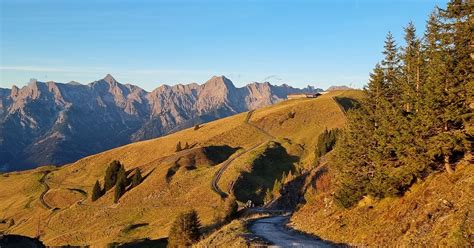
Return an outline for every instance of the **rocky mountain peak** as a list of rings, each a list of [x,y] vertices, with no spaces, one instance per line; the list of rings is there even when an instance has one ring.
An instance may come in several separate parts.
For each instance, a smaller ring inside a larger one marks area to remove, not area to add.
[[[110,84],[116,84],[117,82],[115,78],[110,74],[108,74],[102,79],[105,81],[109,83]]]
[[[230,80],[224,76],[220,75],[222,76],[214,76],[205,83],[204,86],[206,88],[210,88],[208,87],[215,88],[219,88],[234,89],[235,87],[231,80]]]
[[[164,85],[150,92],[129,84],[120,84],[112,75],[108,74],[104,78],[85,85],[73,82],[66,84],[51,82],[40,82],[33,80],[26,86],[20,89],[15,86],[11,89],[0,89],[0,141],[0,151],[5,151],[0,157],[0,170],[20,170],[46,164],[64,164],[79,159],[84,156],[96,153],[135,141],[150,139],[157,137],[205,122],[273,104],[286,98],[287,94],[303,92],[303,90],[290,87],[274,86],[268,83],[254,83],[238,89],[226,76],[214,76],[203,84],[182,84],[170,86]]]
[[[17,97],[20,89],[15,85],[13,85],[11,91],[11,96],[13,97]]]

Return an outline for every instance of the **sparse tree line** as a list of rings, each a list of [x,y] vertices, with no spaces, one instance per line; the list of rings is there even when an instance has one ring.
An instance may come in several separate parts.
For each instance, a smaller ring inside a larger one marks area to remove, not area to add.
[[[91,199],[95,201],[105,194],[108,191],[114,188],[114,202],[117,203],[122,195],[127,191],[139,185],[143,180],[140,169],[138,168],[134,168],[132,177],[128,177],[129,174],[131,174],[131,171],[127,172],[124,167],[124,166],[120,161],[114,160],[109,165],[106,170],[104,178],[104,188],[102,188],[99,181],[97,180],[93,187]]]
[[[291,170],[287,172],[289,173],[283,172],[281,178],[277,178],[275,179],[273,187],[266,190],[264,197],[264,204],[267,204],[281,196],[281,189],[289,182],[291,181],[301,174],[300,173],[297,169],[294,175]]]
[[[474,5],[468,0],[452,0],[445,9],[436,8],[429,18],[423,38],[417,38],[415,27],[411,22],[405,29],[404,46],[398,48],[390,32],[386,39],[381,63],[376,65],[370,76],[370,80],[364,91],[365,95],[359,107],[348,112],[348,124],[336,146],[337,156],[335,163],[337,188],[335,196],[336,202],[345,207],[350,207],[366,195],[376,198],[401,195],[415,182],[434,172],[445,170],[449,173],[453,173],[455,163],[468,152],[472,151],[473,132],[472,127],[472,106],[474,85],[473,74],[473,21]]]
[[[178,141],[177,145],[176,143],[176,147],[175,152],[179,152],[181,151],[190,149],[196,146],[196,143],[191,145],[187,142],[186,141],[184,145],[182,145],[181,141]]]
[[[340,129],[333,129],[329,130],[326,128],[318,137],[316,149],[315,154],[315,159],[319,159],[327,153],[331,151],[334,147],[336,143],[337,136],[339,135],[340,131]]]

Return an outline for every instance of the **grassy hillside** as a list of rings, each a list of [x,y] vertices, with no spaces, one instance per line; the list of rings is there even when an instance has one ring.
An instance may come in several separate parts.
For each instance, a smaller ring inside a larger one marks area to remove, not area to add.
[[[403,197],[387,198],[378,201],[368,198],[363,199],[354,207],[348,210],[339,208],[334,204],[332,195],[334,190],[331,182],[332,176],[330,164],[321,168],[330,168],[325,173],[322,169],[314,179],[312,188],[307,191],[305,198],[307,203],[295,213],[292,219],[292,225],[296,228],[332,241],[353,244],[359,246],[394,246],[411,247],[415,246],[470,247],[474,244],[474,217],[473,213],[474,185],[474,168],[472,164],[472,158],[466,158],[458,164],[456,172],[452,175],[445,172],[430,175],[426,180],[416,183]]]
[[[63,167],[44,167],[29,171],[4,174],[0,176],[0,196],[1,230],[5,232],[39,237],[47,245],[83,245],[102,246],[114,242],[128,242],[142,238],[159,239],[167,236],[169,228],[175,216],[180,212],[190,208],[196,208],[205,228],[213,225],[222,215],[221,211],[223,202],[218,194],[211,190],[211,181],[221,164],[214,164],[217,158],[205,150],[213,146],[230,146],[229,159],[238,156],[224,173],[218,184],[221,189],[227,192],[243,172],[253,173],[248,161],[253,161],[264,152],[271,141],[278,142],[287,155],[295,158],[284,167],[307,168],[313,166],[315,144],[318,134],[326,128],[343,127],[345,120],[344,114],[332,97],[336,96],[355,97],[361,93],[357,91],[336,91],[315,99],[306,99],[286,101],[276,105],[255,111],[250,115],[244,113],[202,125],[198,130],[188,129],[160,138],[131,144],[88,157]],[[103,187],[105,170],[112,160],[120,160],[128,171],[139,167],[145,179],[140,185],[126,192],[117,204],[113,203],[113,189],[96,201],[91,203],[91,189],[97,179]],[[179,152],[175,152],[177,142],[187,143],[194,148]],[[260,180],[273,181],[279,173],[275,173]],[[250,116],[250,124],[245,121]],[[244,152],[254,147],[252,151]]]

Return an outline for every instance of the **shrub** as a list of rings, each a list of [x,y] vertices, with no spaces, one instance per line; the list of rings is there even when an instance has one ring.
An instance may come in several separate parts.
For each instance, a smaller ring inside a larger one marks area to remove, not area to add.
[[[168,240],[168,247],[188,247],[195,243],[199,240],[200,236],[200,230],[201,225],[198,216],[197,212],[195,210],[191,210],[186,212],[179,214],[176,218],[170,230]]]
[[[293,119],[295,117],[296,113],[292,111],[288,113],[288,119]]]
[[[194,129],[195,131],[199,129],[200,127],[199,123],[198,125],[197,123],[194,127]]]

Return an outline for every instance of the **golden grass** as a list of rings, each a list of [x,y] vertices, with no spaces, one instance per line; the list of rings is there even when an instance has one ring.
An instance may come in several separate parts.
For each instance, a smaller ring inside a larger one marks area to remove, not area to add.
[[[402,198],[387,198],[380,201],[368,198],[363,199],[358,205],[348,210],[343,210],[336,207],[332,201],[331,192],[320,192],[316,189],[308,191],[306,197],[307,203],[293,215],[292,223],[296,228],[332,241],[352,244],[358,246],[437,247],[468,247],[473,245],[474,219],[473,211],[474,201],[474,167],[466,161],[464,165],[459,165],[454,175],[450,175],[444,172],[429,176],[425,181],[416,183]]]
[[[165,180],[167,171],[173,161],[181,155],[174,152],[177,142],[195,144],[197,148],[212,145],[228,145],[232,147],[248,148],[268,141],[268,137],[263,134],[256,128],[244,123],[247,113],[237,115],[201,125],[198,130],[188,129],[155,139],[130,144],[84,158],[76,162],[57,169],[46,167],[23,172],[0,175],[0,211],[3,219],[14,219],[15,225],[11,227],[0,225],[1,230],[11,233],[35,236],[39,231],[41,240],[47,245],[87,245],[102,247],[113,242],[128,242],[142,238],[158,239],[167,236],[170,225],[178,213],[190,208],[196,208],[204,226],[213,224],[220,214],[223,203],[219,196],[210,189],[211,180],[220,165],[212,166],[201,166],[194,170],[179,169],[169,183]],[[288,152],[302,158],[299,166],[311,167],[316,139],[320,132],[326,128],[343,127],[345,120],[344,115],[336,103],[332,100],[332,96],[341,94],[358,95],[357,91],[341,92],[327,94],[316,99],[307,99],[287,101],[254,112],[251,122],[275,136]],[[108,192],[96,202],[90,202],[90,190],[97,179],[102,185],[106,167],[112,160],[120,160],[128,171],[138,166],[144,175],[150,174],[142,184],[126,193],[117,204],[113,204],[113,190]],[[245,168],[246,161],[256,153],[242,156],[235,160],[224,174],[218,185],[226,191],[230,182],[234,181]],[[54,208],[50,210],[43,207],[38,200],[45,187],[38,182],[47,170],[52,170],[44,180],[51,188],[43,199]],[[132,231],[127,231],[126,226],[148,223]],[[294,118],[286,119],[290,111],[295,112]],[[80,190],[88,192],[87,198],[78,191]]]

